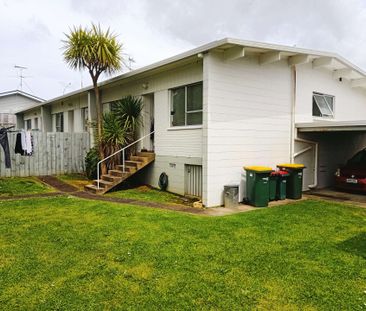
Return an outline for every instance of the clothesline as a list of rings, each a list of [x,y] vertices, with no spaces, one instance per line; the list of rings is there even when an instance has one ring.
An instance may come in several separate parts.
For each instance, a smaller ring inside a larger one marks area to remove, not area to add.
[[[11,133],[19,133],[23,131],[23,130],[26,131],[31,131],[29,132],[38,131],[40,130],[28,130],[21,129],[17,130],[9,130],[6,132]]]
[[[13,126],[6,128],[0,128],[0,144],[4,151],[5,159],[5,168],[11,168],[11,163],[9,143],[7,134],[10,132],[18,132],[16,136],[15,153],[24,156],[31,156],[33,152],[33,138],[30,131],[23,130],[11,131],[9,130],[15,127]]]

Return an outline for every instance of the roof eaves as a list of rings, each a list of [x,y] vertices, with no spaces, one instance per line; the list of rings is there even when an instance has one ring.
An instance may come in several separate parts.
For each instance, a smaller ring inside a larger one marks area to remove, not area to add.
[[[126,79],[151,70],[156,69],[192,56],[196,54],[203,53],[227,44],[238,45],[245,47],[250,47],[281,51],[299,54],[306,54],[321,57],[328,57],[336,59],[339,62],[366,77],[366,72],[350,62],[343,57],[335,53],[320,51],[274,44],[252,41],[242,40],[229,37],[218,40],[209,43],[171,57],[123,74],[117,76],[100,82],[97,86],[101,87],[111,83]],[[92,85],[48,100],[38,105],[39,106],[45,105],[77,95],[84,93],[93,89]],[[22,111],[23,112],[31,109],[29,109]],[[32,109],[37,107],[35,105]]]
[[[0,97],[3,97],[13,95],[20,95],[34,100],[40,102],[44,102],[45,100],[41,98],[25,92],[20,90],[11,90],[13,91],[8,91],[0,93]]]

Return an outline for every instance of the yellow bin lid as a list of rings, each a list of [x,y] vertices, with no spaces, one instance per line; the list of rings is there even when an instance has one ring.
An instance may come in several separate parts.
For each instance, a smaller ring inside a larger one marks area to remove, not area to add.
[[[247,170],[259,172],[270,172],[274,170],[270,167],[262,166],[245,166],[244,169]]]
[[[300,169],[306,167],[302,164],[289,163],[285,163],[283,164],[278,164],[277,167],[291,168],[296,169]]]

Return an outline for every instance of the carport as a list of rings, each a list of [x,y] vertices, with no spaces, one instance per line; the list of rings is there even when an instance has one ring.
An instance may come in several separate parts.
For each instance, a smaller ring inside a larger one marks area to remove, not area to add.
[[[337,169],[358,151],[366,147],[366,121],[332,121],[319,121],[304,123],[296,123],[297,137],[295,140],[295,153],[294,155],[296,163],[302,163],[307,167],[304,171],[304,185],[303,190],[315,189],[320,189],[334,186],[334,175]]]

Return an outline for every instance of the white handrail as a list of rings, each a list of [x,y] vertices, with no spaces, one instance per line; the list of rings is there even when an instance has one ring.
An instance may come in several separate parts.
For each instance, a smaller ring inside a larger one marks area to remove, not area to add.
[[[117,151],[105,158],[101,160],[97,163],[97,189],[100,189],[100,181],[99,183],[100,177],[100,172],[99,168],[101,163],[121,152],[123,152],[122,167],[123,165],[123,172],[125,172],[125,153],[124,151],[128,148],[139,142],[147,137],[152,135],[155,131],[153,131],[148,134],[140,138],[132,143],[121,149]]]

